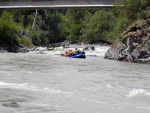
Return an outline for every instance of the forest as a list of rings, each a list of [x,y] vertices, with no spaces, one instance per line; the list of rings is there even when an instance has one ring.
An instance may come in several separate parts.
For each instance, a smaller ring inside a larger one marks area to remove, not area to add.
[[[0,10],[0,46],[10,46],[12,47],[17,46],[24,47],[43,46],[47,46],[52,43],[62,42],[66,40],[72,43],[80,43],[80,42],[93,44],[94,43],[100,43],[101,41],[105,41],[109,43],[112,43],[119,39],[122,32],[131,24],[135,21],[139,19],[146,18],[146,16],[150,16],[150,12],[146,9],[150,7],[150,0],[118,0],[114,5],[116,6],[112,9],[97,9],[99,8],[91,9],[65,9],[37,10],[39,9],[33,10]],[[119,6],[121,3],[122,7]]]

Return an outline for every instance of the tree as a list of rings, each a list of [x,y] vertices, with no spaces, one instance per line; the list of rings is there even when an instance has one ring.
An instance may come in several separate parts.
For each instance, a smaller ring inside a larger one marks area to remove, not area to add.
[[[108,12],[103,10],[98,10],[100,11],[95,12],[91,19],[90,18],[89,24],[88,22],[84,30],[82,31],[83,33],[81,37],[83,41],[85,41],[89,43],[95,43],[101,40],[105,40],[106,36],[107,32],[108,33],[114,28],[115,24],[116,23],[114,14],[112,12]]]
[[[122,5],[124,6],[121,8],[121,10],[120,14],[122,14],[127,17],[130,21],[133,21],[138,18],[142,18],[142,16],[146,15],[145,9],[149,6],[150,6],[150,1],[148,0],[118,0],[116,4],[119,5],[117,4]]]
[[[0,42],[4,45],[9,46],[7,45],[12,46],[14,46],[16,43],[16,39],[18,36],[17,37],[19,29],[16,23],[15,24],[13,20],[13,16],[10,12],[6,11],[3,11],[2,15],[0,19]]]
[[[62,22],[64,23],[61,24],[62,28],[61,30],[63,34],[61,34],[65,37],[66,37],[67,40],[74,42],[78,42],[80,38],[81,34],[81,30],[83,27],[83,26],[82,22],[84,18],[85,10],[74,9],[71,9],[67,10],[67,12],[65,16],[62,16],[62,20],[63,18]]]
[[[37,23],[39,27],[39,29],[37,29],[37,30],[33,32],[32,40],[35,45],[39,45],[40,44],[44,46],[48,45],[49,43],[60,42],[62,41],[62,38],[60,34],[60,30],[59,25],[61,21],[61,19],[60,15],[57,10],[45,10],[44,12],[38,15],[39,16],[38,19],[39,17],[39,22]]]

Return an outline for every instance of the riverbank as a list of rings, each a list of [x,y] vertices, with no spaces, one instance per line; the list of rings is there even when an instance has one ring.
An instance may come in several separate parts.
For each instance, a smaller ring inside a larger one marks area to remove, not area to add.
[[[29,52],[33,49],[31,48],[32,49],[25,47],[26,48],[19,47],[0,47],[0,52],[3,53],[9,52],[16,53],[24,53]]]
[[[127,28],[128,29],[124,31],[121,36],[120,41],[114,43],[110,49],[106,52],[105,57],[105,58],[110,59],[112,59],[122,61],[133,62],[142,63],[146,63],[150,64],[150,16],[145,19],[142,19],[137,21]]]

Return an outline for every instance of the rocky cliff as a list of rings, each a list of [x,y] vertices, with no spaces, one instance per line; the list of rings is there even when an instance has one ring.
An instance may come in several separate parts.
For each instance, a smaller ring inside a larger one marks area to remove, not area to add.
[[[123,61],[133,62],[146,63],[150,63],[150,17],[148,17],[145,19],[139,20],[132,24],[127,30],[122,33],[121,37],[121,41],[119,42],[114,43],[110,49],[106,52],[105,57],[105,58],[109,59],[113,59]]]

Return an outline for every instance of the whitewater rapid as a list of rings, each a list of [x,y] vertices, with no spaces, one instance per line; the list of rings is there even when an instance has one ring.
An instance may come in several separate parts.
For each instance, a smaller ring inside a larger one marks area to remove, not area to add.
[[[38,51],[37,52],[37,53],[42,54],[58,55],[60,56],[62,54],[67,50],[72,49],[70,50],[75,50],[76,46],[74,45],[70,46],[72,47],[66,48],[59,47],[53,50],[49,51],[44,47],[39,47]],[[92,56],[95,57],[93,56],[98,57],[100,56],[103,57],[105,56],[105,54],[110,47],[111,46],[94,46],[95,48],[95,50],[84,50],[86,54],[86,56]],[[78,47],[79,50],[83,50],[84,46],[83,47],[81,46]]]
[[[49,112],[56,113],[111,113],[150,113],[150,78],[149,73],[150,68],[149,65],[139,64],[126,62],[122,62],[111,60],[104,59],[104,55],[109,47],[105,46],[95,46],[95,50],[85,50],[86,55],[86,59],[77,59],[71,58],[61,57],[61,54],[66,50],[56,50],[50,51],[42,50],[34,51],[27,53],[1,53],[0,58],[0,104],[0,111],[4,113],[51,113]],[[2,103],[9,103],[12,102],[16,102],[22,107],[15,108],[2,106]]]

